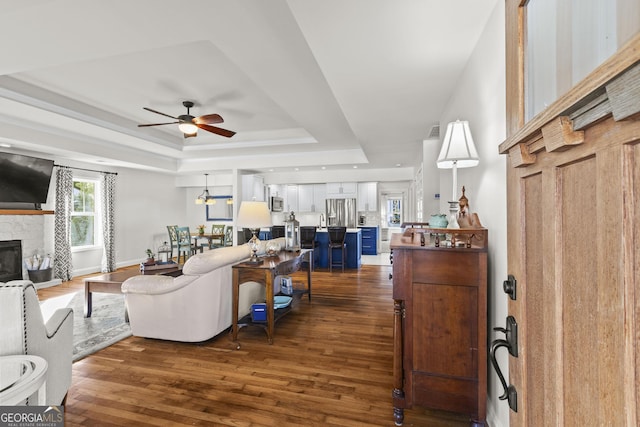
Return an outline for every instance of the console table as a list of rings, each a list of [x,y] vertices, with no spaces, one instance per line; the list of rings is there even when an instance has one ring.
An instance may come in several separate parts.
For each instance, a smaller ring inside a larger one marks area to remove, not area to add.
[[[274,280],[276,276],[290,274],[301,269],[303,260],[310,261],[307,270],[307,289],[300,291],[295,291],[294,295],[308,294],[309,302],[311,298],[311,274],[313,258],[313,249],[302,249],[298,252],[292,252],[282,251],[275,255],[262,258],[263,264],[252,264],[245,261],[232,266],[233,284],[232,288],[233,296],[232,329],[233,342],[237,342],[238,331],[241,326],[256,325],[265,328],[269,343],[273,344],[274,327],[276,321],[290,311],[290,307],[279,309],[277,317],[274,308]],[[263,284],[266,289],[266,306],[267,320],[266,324],[252,322],[249,315],[239,321],[238,317],[239,307],[239,290],[241,283],[252,281]]]

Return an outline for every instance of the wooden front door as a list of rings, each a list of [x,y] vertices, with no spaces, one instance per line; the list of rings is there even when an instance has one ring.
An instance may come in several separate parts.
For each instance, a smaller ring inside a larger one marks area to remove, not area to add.
[[[637,408],[640,401],[640,172],[640,37],[636,37],[594,73],[526,125],[518,126],[519,108],[509,109],[510,136],[500,147],[501,153],[508,154],[508,269],[517,281],[515,300],[509,300],[508,311],[518,324],[518,357],[509,356],[509,382],[517,392],[517,411],[511,411],[510,426],[637,426],[640,421]]]

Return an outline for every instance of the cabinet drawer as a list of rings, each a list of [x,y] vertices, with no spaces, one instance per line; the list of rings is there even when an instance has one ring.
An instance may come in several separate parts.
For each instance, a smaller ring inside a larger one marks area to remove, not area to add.
[[[479,253],[475,252],[464,252],[453,249],[450,251],[412,251],[413,264],[413,273],[412,282],[421,283],[432,283],[469,286],[478,285],[479,279],[478,275],[479,269]]]

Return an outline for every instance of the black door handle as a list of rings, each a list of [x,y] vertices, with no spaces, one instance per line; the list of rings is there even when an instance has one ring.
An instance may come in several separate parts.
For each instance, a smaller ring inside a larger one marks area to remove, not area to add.
[[[504,390],[503,394],[498,398],[501,400],[507,400],[510,408],[515,412],[517,412],[517,392],[514,386],[510,384],[508,386],[494,355],[498,348],[503,347],[507,348],[511,356],[518,357],[517,338],[517,324],[513,316],[508,316],[506,320],[506,328],[495,327],[494,330],[505,333],[507,339],[497,339],[492,342],[489,356],[492,364],[502,384]]]

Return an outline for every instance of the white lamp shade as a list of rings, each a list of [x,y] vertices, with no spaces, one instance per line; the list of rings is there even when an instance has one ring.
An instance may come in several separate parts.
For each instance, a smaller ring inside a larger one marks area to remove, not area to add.
[[[469,127],[468,121],[462,121],[458,120],[448,124],[446,132],[437,162],[437,168],[448,169],[454,168],[454,162],[458,168],[464,168],[477,166],[479,162],[479,158]]]
[[[272,225],[271,216],[266,202],[252,201],[242,201],[239,209],[237,221],[238,227],[253,229],[270,226]]]

